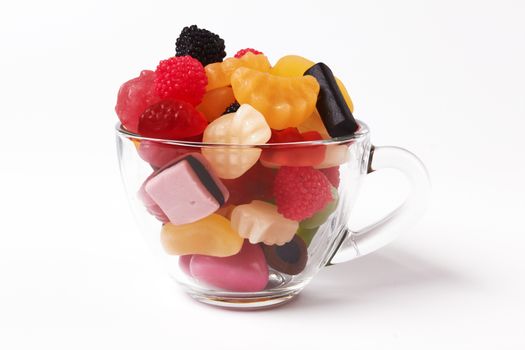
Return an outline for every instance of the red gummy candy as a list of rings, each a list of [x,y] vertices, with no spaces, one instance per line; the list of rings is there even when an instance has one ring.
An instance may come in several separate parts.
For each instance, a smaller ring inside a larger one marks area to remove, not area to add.
[[[280,167],[275,178],[273,192],[278,211],[280,213],[287,218],[298,221],[308,218],[324,208],[329,202],[333,200],[331,190],[331,184],[323,173],[311,167]]]
[[[179,56],[170,58],[160,62],[156,69],[155,88],[156,93],[162,98],[174,99],[188,102],[195,106],[201,102],[206,90],[208,80],[203,65],[196,59],[190,56]]]
[[[311,146],[307,145],[288,145],[286,146],[274,146],[270,149],[264,149],[261,155],[261,161],[267,165],[284,166],[294,166],[299,167],[319,165],[324,159],[326,150],[326,146],[322,145]],[[281,130],[272,130],[272,135],[268,143],[283,143],[307,141],[322,140],[322,136],[317,131],[311,131],[301,134],[297,128],[289,128]]]
[[[202,134],[207,125],[207,121],[203,114],[199,112],[190,104],[182,101],[170,100],[164,100],[153,105],[146,109],[140,117],[138,128],[139,134],[146,137],[159,138],[177,140],[182,140],[194,136]]]
[[[240,58],[246,54],[246,53],[250,52],[256,55],[260,54],[264,54],[263,53],[259,51],[252,48],[246,48],[238,51],[234,56],[236,58]]]
[[[249,203],[253,200],[257,200],[270,201],[273,196],[272,193],[272,187],[276,171],[272,169],[264,167],[258,162],[240,177],[235,179],[222,179],[223,184],[226,186],[230,194],[228,204],[236,205]]]
[[[140,157],[151,165],[155,169],[160,168],[185,154],[198,151],[199,149],[195,147],[174,145],[148,140],[142,140],[137,150]]]
[[[335,167],[326,168],[322,169],[319,169],[327,178],[332,185],[333,187],[338,188],[340,183],[340,179],[339,166],[335,166]]]
[[[143,70],[140,74],[140,76],[130,80],[123,84],[119,89],[117,103],[115,109],[118,116],[124,128],[133,133],[138,133],[138,126],[139,118],[147,107],[160,101],[160,98],[156,95],[154,82],[155,78],[155,72],[148,70]]]

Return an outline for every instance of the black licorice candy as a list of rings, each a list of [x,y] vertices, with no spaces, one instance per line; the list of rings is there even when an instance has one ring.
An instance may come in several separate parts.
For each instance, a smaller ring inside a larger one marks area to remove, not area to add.
[[[315,77],[320,86],[316,107],[328,132],[331,137],[339,137],[351,135],[356,132],[359,126],[345,100],[338,86],[335,78],[330,68],[325,64],[321,62],[314,65],[305,71],[304,75],[309,75]]]
[[[304,241],[301,237],[294,235],[293,239],[281,246],[275,245],[270,246],[262,244],[263,251],[268,265],[278,271],[291,275],[296,275],[303,271],[307,263],[308,255],[307,247]]]

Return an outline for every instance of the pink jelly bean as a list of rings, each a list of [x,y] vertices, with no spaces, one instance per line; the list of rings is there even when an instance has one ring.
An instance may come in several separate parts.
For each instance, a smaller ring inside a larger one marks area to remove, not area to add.
[[[253,245],[245,240],[242,249],[238,254],[223,258],[201,255],[193,255],[190,264],[190,272],[193,277],[202,282],[221,289],[237,292],[254,292],[262,290],[265,288],[269,278],[269,273],[264,254],[259,245]]]

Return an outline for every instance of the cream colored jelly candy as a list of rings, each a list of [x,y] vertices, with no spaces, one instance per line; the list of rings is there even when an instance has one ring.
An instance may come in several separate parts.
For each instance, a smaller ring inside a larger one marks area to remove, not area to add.
[[[245,145],[264,144],[271,138],[271,130],[262,114],[248,104],[245,104],[240,106],[236,112],[224,115],[218,118],[208,125],[204,132],[203,138],[203,142],[208,143],[212,143]],[[261,149],[254,147],[224,147],[216,146],[214,147],[202,148],[202,153],[211,165],[218,177],[225,179],[231,179],[238,178],[253,166],[259,160]]]
[[[243,242],[243,238],[232,228],[229,220],[218,214],[213,214],[191,224],[175,225],[168,223],[164,224],[161,231],[161,242],[167,254],[178,255],[199,254],[204,255],[220,257],[225,257],[237,254],[241,249]]]
[[[237,206],[233,211],[231,215],[231,226],[243,237],[249,239],[250,243],[255,244],[261,242],[267,245],[274,245],[272,244],[282,245],[290,241],[293,237],[299,226],[298,222],[288,219],[278,213],[276,205],[261,201],[255,200],[250,203]]]
[[[327,145],[325,155],[325,159],[318,165],[314,166],[314,168],[319,169],[328,168],[340,165],[349,161],[349,145]]]

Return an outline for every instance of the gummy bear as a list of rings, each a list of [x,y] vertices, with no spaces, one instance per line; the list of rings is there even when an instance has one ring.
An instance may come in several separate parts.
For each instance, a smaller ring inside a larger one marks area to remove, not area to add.
[[[262,242],[268,245],[274,245],[272,244],[282,245],[292,239],[299,226],[298,222],[286,218],[277,212],[277,208],[275,205],[261,201],[255,200],[250,203],[237,206],[233,211],[231,215],[231,223],[233,228],[243,237],[248,238],[251,244]]]
[[[207,122],[204,116],[199,112],[190,104],[182,101],[172,100],[164,100],[147,108],[140,117],[138,127],[139,133],[143,136],[155,138],[161,138],[178,140],[201,134],[207,126]]]
[[[213,63],[205,66],[206,75],[208,79],[207,91],[222,87],[229,86],[232,73],[239,67],[246,67],[263,72],[267,72],[270,70],[271,66],[266,56],[261,54],[256,54],[249,52],[238,58],[232,57],[218,63]]]
[[[299,167],[308,166],[314,166],[319,164],[324,160],[326,145],[297,145],[291,145],[275,146],[271,148],[264,149],[260,159],[262,164],[267,167],[276,168],[283,166],[295,166]],[[318,140],[322,139],[321,135],[316,131],[312,131],[301,134],[296,128],[288,128],[281,130],[272,130],[272,136],[269,143],[277,143],[300,142]]]
[[[331,138],[317,110],[318,109],[314,109],[313,113],[304,121],[296,128],[302,133],[312,131],[316,131],[320,134],[323,139],[329,139]]]
[[[235,70],[231,77],[231,84],[237,101],[241,104],[246,103],[251,105],[263,114],[272,129],[283,129],[300,125],[303,121],[311,115],[315,107],[319,90],[319,85],[315,79],[308,79],[311,77],[280,77],[248,68],[242,67]]]
[[[205,94],[202,101],[196,108],[199,111],[204,114],[209,123],[221,116],[226,109],[235,101],[232,88],[228,86],[209,91]]]
[[[148,70],[143,70],[138,77],[130,80],[122,85],[119,89],[117,103],[115,109],[120,120],[125,129],[134,133],[138,133],[139,118],[147,107],[160,101],[160,97],[157,96],[155,92],[155,72]]]
[[[255,109],[251,105],[244,104],[234,113],[227,114],[220,117],[208,125],[204,132],[203,139],[204,143],[213,143],[244,145],[265,144],[271,136],[271,131],[264,117]],[[254,147],[216,146],[202,149],[202,153],[209,162],[219,177],[225,179],[234,179],[241,176],[257,162],[261,153],[261,149]]]
[[[287,77],[292,77],[303,76],[304,72],[315,64],[311,61],[303,57],[295,55],[289,55],[283,57],[274,65],[270,71],[270,73],[275,75]],[[343,83],[337,78],[335,78],[338,86],[342,93],[345,101],[348,106],[353,113],[354,107],[351,99]]]
[[[164,224],[161,231],[161,239],[163,246],[167,253],[174,255],[199,254],[220,257],[224,257],[237,254],[240,250],[244,241],[230,225],[230,221],[222,216],[215,214],[211,215],[192,223],[181,225],[175,225],[171,223]]]

